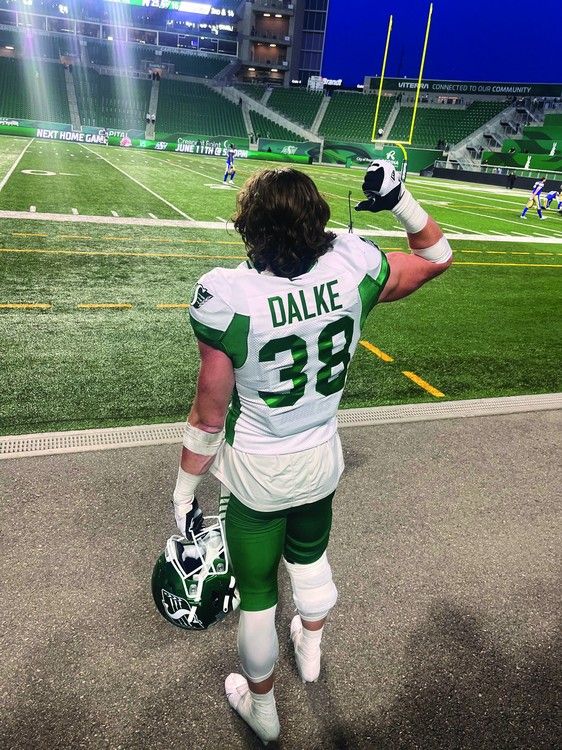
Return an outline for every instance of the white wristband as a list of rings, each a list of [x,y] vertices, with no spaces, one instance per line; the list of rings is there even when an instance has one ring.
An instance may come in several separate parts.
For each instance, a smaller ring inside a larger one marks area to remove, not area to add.
[[[392,210],[393,215],[399,220],[406,230],[407,233],[414,234],[423,230],[427,223],[428,217],[427,213],[414,198],[408,190],[404,188],[404,192],[396,206]]]
[[[452,250],[450,244],[444,235],[433,245],[423,249],[414,249],[413,254],[433,263],[446,263],[452,256]]]
[[[187,449],[199,455],[212,456],[216,454],[222,443],[224,438],[224,429],[217,433],[210,433],[193,426],[188,422],[185,429],[183,440],[183,446]]]
[[[174,506],[177,506],[183,503],[191,504],[193,501],[196,489],[204,475],[194,475],[183,470],[180,465],[178,472],[178,475],[176,485],[173,495]],[[185,512],[189,512],[190,508],[189,506]]]

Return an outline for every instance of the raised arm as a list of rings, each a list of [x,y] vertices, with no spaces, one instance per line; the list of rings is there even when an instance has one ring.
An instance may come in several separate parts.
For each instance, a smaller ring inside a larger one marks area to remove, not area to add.
[[[368,210],[374,212],[389,210],[406,230],[411,253],[394,252],[387,255],[390,268],[389,278],[379,298],[379,302],[388,302],[397,300],[414,292],[426,282],[444,272],[452,262],[452,251],[438,224],[434,221],[405,188],[391,161],[378,161],[371,164],[366,174],[362,189],[368,198],[356,206],[356,210]]]

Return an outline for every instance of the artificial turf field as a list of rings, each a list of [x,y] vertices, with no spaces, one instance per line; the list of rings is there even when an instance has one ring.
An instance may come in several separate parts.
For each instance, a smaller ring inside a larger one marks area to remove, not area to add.
[[[215,265],[236,266],[244,256],[244,247],[226,222],[234,210],[237,189],[251,173],[270,164],[238,160],[235,187],[222,186],[223,159],[0,137],[0,434],[12,434],[183,420],[194,392],[198,353],[185,311],[193,284],[201,274]],[[550,209],[546,221],[518,219],[526,193],[409,176],[408,187],[452,238],[456,262],[447,273],[408,299],[389,305],[378,305],[367,321],[360,346],[350,368],[342,407],[560,391],[560,278],[562,246],[562,216]],[[313,177],[332,208],[331,229],[345,229],[348,219],[347,192],[354,203],[361,198],[362,171],[320,166],[301,167]],[[383,250],[405,249],[404,235],[390,214],[353,214],[355,232],[379,236],[378,243]]]

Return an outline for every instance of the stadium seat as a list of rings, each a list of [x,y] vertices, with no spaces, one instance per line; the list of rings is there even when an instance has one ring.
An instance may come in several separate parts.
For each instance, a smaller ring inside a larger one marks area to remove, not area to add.
[[[266,90],[266,85],[262,84],[240,84],[236,83],[236,88],[257,101],[261,100]]]
[[[157,115],[157,128],[158,132],[187,133],[204,136],[222,135],[229,137],[246,137],[247,133],[240,107],[224,98],[204,84],[164,78],[160,85]]]
[[[70,117],[63,66],[59,63],[43,62],[39,64],[33,60],[24,60],[14,58],[0,57],[0,103],[1,115],[7,117],[63,123],[70,123]]]
[[[332,95],[319,129],[319,134],[331,139],[350,141],[367,142],[371,140],[376,103],[376,96],[353,92],[335,91]],[[385,96],[381,100],[377,129],[384,126],[395,101],[394,97]]]
[[[457,143],[481,127],[508,106],[504,101],[475,101],[463,109],[453,109],[445,107],[419,107],[416,114],[415,128],[412,141],[413,145],[431,148],[437,148],[437,144],[441,141],[452,144]],[[399,141],[408,141],[413,112],[413,106],[402,106],[397,116],[390,133],[390,138]]]
[[[145,117],[149,106],[151,84],[149,80],[119,76],[99,75],[95,70],[82,66],[74,66],[73,74],[80,117],[83,125],[121,129],[145,130]]]
[[[249,115],[252,123],[253,131],[258,137],[267,137],[273,139],[295,141],[302,141],[302,138],[295,133],[280,125],[266,117],[250,109]]]
[[[317,113],[323,96],[322,92],[310,92],[305,89],[295,89],[277,88],[273,90],[267,102],[267,106],[285,116],[290,120],[303,126],[309,129],[313,122]]]

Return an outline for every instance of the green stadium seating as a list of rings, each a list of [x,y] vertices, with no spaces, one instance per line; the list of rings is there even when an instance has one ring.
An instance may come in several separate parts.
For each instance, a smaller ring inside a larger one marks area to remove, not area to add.
[[[145,117],[149,107],[151,81],[123,76],[110,76],[98,74],[94,69],[74,65],[73,74],[80,117],[83,125],[121,129],[145,130]]]
[[[268,107],[282,114],[290,120],[309,129],[315,118],[323,96],[322,92],[310,92],[305,89],[295,89],[277,88],[273,90],[267,102]]]
[[[246,137],[247,133],[240,107],[224,98],[204,84],[185,82],[180,80],[164,78],[160,83],[157,116],[157,128],[159,132],[171,132],[238,137]]]
[[[266,117],[252,110],[249,112],[254,134],[258,137],[265,137],[273,139],[295,141],[303,141],[302,137],[280,125]]]
[[[506,108],[506,103],[499,101],[474,101],[464,109],[452,109],[445,107],[419,107],[417,111],[412,145],[435,148],[440,140],[452,144],[458,143]],[[404,141],[408,140],[413,111],[413,107],[401,107],[390,133],[390,138],[399,141]]]
[[[59,63],[43,62],[39,64],[32,60],[24,61],[20,59],[0,57],[0,116],[64,123],[70,123],[70,117],[63,66]]]
[[[236,88],[252,98],[259,102],[262,98],[266,90],[267,86],[263,84],[240,84],[236,83]]]
[[[213,78],[231,62],[231,57],[219,55],[204,55],[196,53],[188,53],[172,52],[168,50],[163,50],[162,59],[163,62],[173,64],[175,73],[196,77],[209,78]]]
[[[335,91],[332,96],[319,129],[319,134],[331,139],[349,141],[367,142],[371,140],[376,103],[376,96],[353,92]],[[395,101],[394,97],[385,97],[381,99],[377,128],[384,126]]]
[[[484,151],[482,157],[482,163],[490,165],[524,168],[530,156],[529,168],[549,172],[562,172],[562,114],[551,113],[546,115],[543,125],[526,126],[523,131],[523,138],[508,138],[502,143],[502,153]]]

